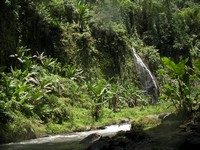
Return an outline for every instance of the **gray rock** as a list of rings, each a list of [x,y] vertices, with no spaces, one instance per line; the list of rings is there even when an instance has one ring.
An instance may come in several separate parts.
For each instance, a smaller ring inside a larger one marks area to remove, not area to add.
[[[109,145],[108,142],[107,142],[103,140],[99,140],[97,141],[96,141],[90,145],[90,147],[86,150],[102,150],[108,146]]]
[[[166,118],[166,117],[170,115],[170,113],[160,113],[158,117],[158,118],[162,120]]]
[[[92,133],[94,134],[91,134],[79,142],[82,144],[86,144],[93,143],[95,141],[100,139],[101,137],[102,136],[96,133]]]

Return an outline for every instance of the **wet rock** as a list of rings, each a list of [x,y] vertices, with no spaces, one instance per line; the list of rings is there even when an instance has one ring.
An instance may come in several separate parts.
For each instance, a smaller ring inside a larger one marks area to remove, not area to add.
[[[191,150],[189,149],[195,150],[199,149],[200,145],[200,125],[199,116],[196,115],[195,118],[187,118],[182,114],[168,113],[164,113],[159,115],[149,115],[143,119],[139,120],[137,122],[133,121],[131,125],[131,131],[122,131],[118,132],[115,136],[106,138],[102,137],[91,145],[88,150],[150,150],[154,149],[167,150]],[[159,125],[153,128],[147,130],[143,130],[143,123],[150,124],[156,124],[158,120],[163,121]]]
[[[196,113],[194,117],[194,122],[200,124],[200,112],[198,113]]]
[[[147,138],[148,137],[146,133],[143,131],[127,131],[125,136],[132,140],[137,141],[143,140]]]
[[[180,120],[180,118],[177,118],[179,117],[175,114],[173,113],[163,113],[159,115],[159,118],[163,121],[162,122],[170,121],[174,121],[175,119],[178,120],[176,119]],[[161,119],[161,118],[162,118],[163,119]]]
[[[171,114],[169,113],[160,113],[158,116],[158,118],[162,120],[166,118],[165,117],[169,116]]]
[[[119,146],[115,148],[113,149],[115,150],[124,150],[124,148]]]
[[[155,126],[160,124],[161,123],[161,119],[158,118],[158,115],[148,115],[138,120],[138,124],[139,123],[145,126],[150,126],[148,125],[152,126]]]
[[[198,133],[191,133],[193,134],[189,134],[188,133],[187,138],[185,142],[183,145],[182,149],[185,150],[191,150],[189,149],[194,150],[199,150],[200,144],[200,134]]]
[[[97,129],[103,130],[107,128],[104,126],[99,126],[101,127],[97,127]]]
[[[120,124],[123,124],[130,123],[130,119],[124,118],[126,119],[122,119],[120,122]]]
[[[116,136],[124,136],[126,133],[126,131],[121,131],[117,132]]]
[[[109,145],[107,141],[101,140],[99,140],[94,142],[86,149],[89,150],[103,150],[104,149]]]
[[[92,134],[91,134],[79,142],[82,144],[86,144],[93,143],[95,141],[100,139],[101,137],[102,136],[96,133]]]

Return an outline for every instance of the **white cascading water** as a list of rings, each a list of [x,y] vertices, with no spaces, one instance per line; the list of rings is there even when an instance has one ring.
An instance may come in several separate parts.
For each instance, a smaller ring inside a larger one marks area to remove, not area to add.
[[[150,103],[154,103],[158,100],[158,96],[159,90],[158,86],[151,72],[145,64],[140,57],[136,52],[134,48],[132,47],[133,52],[135,60],[136,66],[138,69],[138,71],[139,75],[142,88],[143,91],[149,95],[152,95],[153,97]]]
[[[106,126],[105,129],[99,130],[86,131],[82,132],[77,132],[68,134],[54,135],[46,137],[28,140],[20,142],[0,145],[0,150],[42,150],[46,149],[51,150],[83,150],[83,149],[80,144],[80,141],[86,137],[90,135],[95,133],[101,136],[113,136],[119,131],[127,131],[131,129],[131,123],[127,123],[127,124],[116,125]]]

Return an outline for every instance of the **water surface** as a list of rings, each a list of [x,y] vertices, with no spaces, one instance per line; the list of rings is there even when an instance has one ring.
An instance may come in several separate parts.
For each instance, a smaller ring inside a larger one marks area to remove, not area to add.
[[[54,135],[46,137],[29,140],[24,141],[15,143],[11,143],[2,145],[0,145],[0,150],[82,150],[88,146],[89,145],[81,144],[79,142],[86,137],[91,134],[96,133],[102,136],[111,136],[115,135],[118,131],[125,131],[130,130],[131,124],[123,124],[121,125],[116,125],[106,126],[105,129],[89,131],[80,132],[76,132],[68,134],[64,134]]]

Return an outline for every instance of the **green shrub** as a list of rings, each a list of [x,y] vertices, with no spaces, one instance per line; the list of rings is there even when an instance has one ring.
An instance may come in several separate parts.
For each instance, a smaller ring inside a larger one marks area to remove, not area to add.
[[[197,91],[195,90],[200,88],[194,84],[197,82],[199,83],[199,63],[200,61],[197,61],[197,63],[195,65],[196,70],[193,70],[191,73],[191,68],[187,66],[187,64],[188,58],[184,59],[178,63],[176,65],[173,61],[166,57],[165,57],[161,59],[163,60],[163,62],[165,65],[169,70],[169,75],[171,78],[170,82],[164,85],[165,91],[165,93],[164,93],[167,97],[171,99],[175,107],[180,110],[192,112],[194,108],[193,106],[197,107],[198,109],[199,103],[199,99],[198,101],[199,96],[199,92],[195,92]]]

